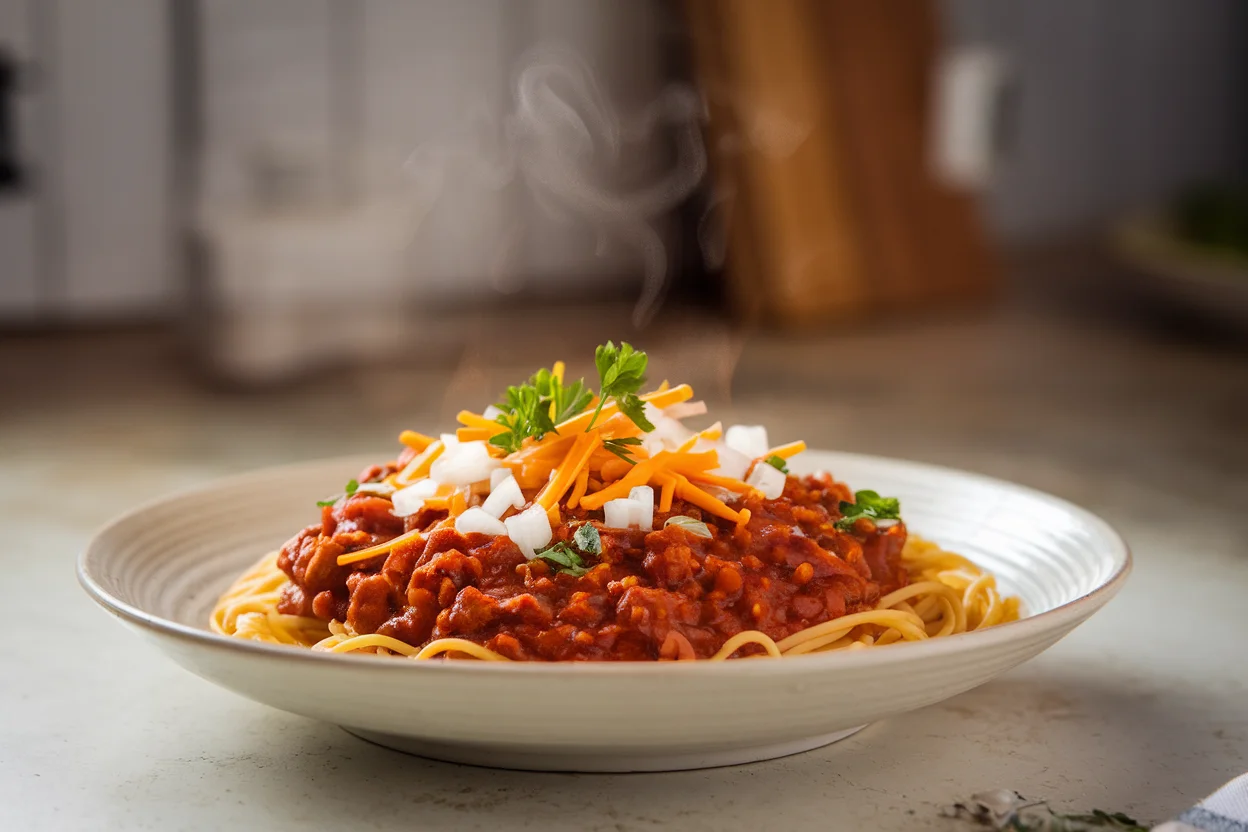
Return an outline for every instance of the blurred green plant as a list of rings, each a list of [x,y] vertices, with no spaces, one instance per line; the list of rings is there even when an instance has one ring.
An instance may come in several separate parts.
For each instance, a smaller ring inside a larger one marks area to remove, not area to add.
[[[1248,185],[1206,184],[1192,187],[1179,195],[1174,204],[1172,214],[1175,229],[1181,239],[1193,245],[1248,257]]]

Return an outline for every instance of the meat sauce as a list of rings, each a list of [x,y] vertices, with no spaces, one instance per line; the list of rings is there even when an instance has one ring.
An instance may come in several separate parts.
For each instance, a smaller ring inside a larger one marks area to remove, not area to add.
[[[389,499],[360,493],[323,510],[321,523],[305,528],[282,548],[277,565],[291,578],[278,609],[283,612],[344,621],[357,633],[380,633],[418,647],[438,638],[466,638],[514,660],[656,660],[712,657],[733,634],[758,629],[777,641],[823,621],[875,607],[880,597],[906,584],[907,574],[899,559],[907,534],[900,522],[884,530],[861,518],[848,533],[835,529],[840,500],[852,499],[846,487],[823,475],[788,479],[783,495],[775,500],[748,497],[732,505],[752,512],[743,529],[677,499],[669,512],[655,512],[654,531],[613,529],[575,510],[566,513],[551,542],[570,542],[578,526],[590,521],[600,533],[601,555],[583,555],[588,572],[576,577],[541,559],[527,560],[511,539],[439,529],[373,560],[339,567],[338,556],[389,540],[411,528],[429,528],[447,516],[429,509],[405,520],[393,516]],[[667,517],[680,514],[704,521],[713,530],[713,539],[702,538],[677,526],[663,527]],[[361,482],[380,479],[395,469],[391,466],[364,471]],[[746,645],[737,655],[759,653],[758,645]]]

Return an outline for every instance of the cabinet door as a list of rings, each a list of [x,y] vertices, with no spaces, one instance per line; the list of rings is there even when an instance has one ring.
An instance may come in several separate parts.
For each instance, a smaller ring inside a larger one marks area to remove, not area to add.
[[[63,225],[63,293],[56,301],[64,313],[76,319],[144,316],[165,311],[177,282],[170,255],[174,213],[170,209],[172,142],[170,124],[168,3],[158,0],[111,0],[102,3],[77,0],[39,0],[53,16],[55,56],[41,59],[48,65],[57,117],[59,158],[55,173],[60,210]]]
[[[33,64],[34,22],[31,15],[33,0],[0,0],[0,320],[27,319],[36,314],[39,300],[37,265],[37,209],[34,186],[32,152],[36,143],[32,141],[33,91],[27,80],[29,67]]]

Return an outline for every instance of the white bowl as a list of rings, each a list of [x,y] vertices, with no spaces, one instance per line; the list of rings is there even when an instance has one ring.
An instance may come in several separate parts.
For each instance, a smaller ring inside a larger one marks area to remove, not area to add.
[[[79,579],[95,601],[150,638],[176,661],[202,677],[265,704],[332,723],[381,744],[444,760],[511,768],[570,771],[647,771],[705,767],[761,760],[819,747],[872,722],[937,702],[976,686],[1042,652],[1106,603],[1123,585],[1132,563],[1126,544],[1103,520],[1065,501],[1017,485],[959,471],[892,459],[813,451],[800,456],[803,471],[825,469],[852,486],[900,497],[908,527],[994,571],[1004,591],[1022,596],[1027,618],[970,634],[844,653],[712,663],[495,663],[464,661],[411,662],[393,658],[328,654],[228,638],[209,632],[206,621],[216,598],[242,570],[315,518],[315,502],[373,460],[346,458],[268,470],[233,478],[141,507],[108,525],[93,540],[79,562]]]

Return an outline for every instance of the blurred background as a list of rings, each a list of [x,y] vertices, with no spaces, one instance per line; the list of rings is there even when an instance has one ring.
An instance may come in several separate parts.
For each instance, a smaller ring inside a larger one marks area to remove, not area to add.
[[[135,500],[218,473],[349,451],[391,452],[398,429],[445,430],[460,407],[483,408],[507,385],[558,359],[591,376],[594,344],[623,338],[651,352],[651,378],[690,381],[726,421],[768,422],[775,440],[938,461],[1021,480],[1084,502],[1123,522],[1153,523],[1159,502],[1235,524],[1248,481],[1248,201],[1241,187],[1248,164],[1248,6],[1231,0],[640,0],[589,3],[575,0],[0,0],[0,459],[13,511],[41,511],[33,484],[73,480],[68,516],[92,524]]]

